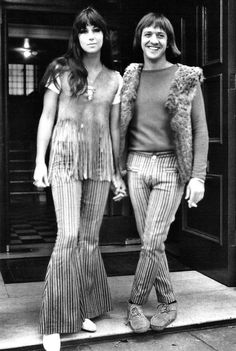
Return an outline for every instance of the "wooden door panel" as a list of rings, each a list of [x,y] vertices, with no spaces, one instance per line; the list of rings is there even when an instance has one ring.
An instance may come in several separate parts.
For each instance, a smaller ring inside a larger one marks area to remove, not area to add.
[[[220,74],[210,76],[205,79],[203,90],[204,92],[204,97],[206,114],[210,143],[223,143],[223,100],[222,102],[223,94],[223,73],[218,73]]]
[[[199,49],[198,36],[198,6],[184,6],[184,12],[181,17],[181,60],[183,63],[187,63],[189,65],[198,65],[198,53]],[[192,43],[191,48],[191,50],[189,50],[188,45],[188,43]]]
[[[199,205],[197,209],[189,209],[184,202],[182,208],[182,230],[180,242],[180,253],[185,263],[194,268],[225,284],[232,284],[232,277],[230,277],[229,262],[228,233],[229,229],[228,206],[229,194],[228,181],[229,162],[228,153],[228,62],[227,52],[223,49],[227,46],[228,4],[227,0],[196,0],[193,7],[186,1],[183,5],[183,20],[185,24],[185,63],[191,65],[198,65],[203,68],[205,79],[202,87],[205,103],[207,121],[209,132],[209,151],[205,198]]]
[[[184,203],[183,218],[183,225],[182,230],[190,234],[197,236],[201,239],[218,243],[221,246],[223,242],[223,230],[222,226],[223,210],[223,180],[222,176],[218,175],[209,175],[206,184],[206,190],[205,197],[199,205],[197,209],[188,209],[186,203]]]
[[[202,22],[203,52],[202,50],[203,56],[202,60],[203,62],[203,66],[205,66],[217,63],[223,63],[223,37],[222,33],[223,27],[223,5],[222,0],[207,0],[203,2],[202,11]]]

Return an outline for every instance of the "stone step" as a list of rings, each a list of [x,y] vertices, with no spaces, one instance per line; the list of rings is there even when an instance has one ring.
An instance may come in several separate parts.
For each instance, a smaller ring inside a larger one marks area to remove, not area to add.
[[[24,169],[21,169],[17,170],[11,170],[9,171],[9,175],[10,181],[15,181],[20,180],[18,181],[24,180],[28,180],[32,181],[33,177],[33,170]]]
[[[28,192],[33,193],[41,191],[41,190],[37,188],[33,185],[33,181],[31,180],[11,180],[10,182],[9,191],[10,189],[10,194],[17,192],[18,193],[26,193]]]
[[[35,161],[31,159],[23,159],[19,160],[20,159],[16,160],[9,160],[9,169],[12,170],[33,170],[35,165]]]
[[[31,204],[35,204],[35,202],[45,202],[46,200],[46,194],[45,190],[40,191],[34,190],[36,191],[24,191],[26,192],[20,191],[15,191],[10,193],[10,203],[13,204],[23,204],[27,203]]]
[[[9,150],[9,160],[14,160],[29,159],[31,160],[35,158],[35,152],[29,149],[30,150],[24,149],[12,149],[14,150]]]
[[[191,343],[185,346],[173,339],[171,347],[166,349],[163,344],[163,334],[170,335],[182,331],[194,330],[222,325],[231,325],[236,322],[236,292],[234,288],[229,288],[195,271],[171,273],[171,277],[179,304],[178,318],[162,332],[155,332],[149,331],[144,335],[140,335],[140,341],[147,335],[156,339],[153,350],[170,350],[174,349],[193,350],[235,350],[224,345],[217,347],[202,348],[194,347]],[[12,284],[12,287],[8,287],[8,293],[1,297],[2,303],[0,318],[2,329],[0,336],[0,350],[42,350],[42,338],[38,331],[38,316],[42,300],[43,282],[37,282],[28,284]],[[127,342],[131,337],[137,337],[126,324],[127,306],[127,300],[130,295],[133,280],[133,276],[108,277],[108,281],[113,299],[113,310],[96,320],[97,329],[96,333],[81,332],[62,336],[62,350],[68,351],[89,350],[108,350],[102,347],[102,343],[110,340],[114,342],[113,347],[109,350],[131,350]],[[144,307],[144,312],[149,319],[155,311],[157,302],[155,291],[152,290],[148,300]],[[100,343],[100,347],[94,348],[88,345],[96,345]],[[122,347],[122,342],[126,343]],[[121,343],[116,346],[120,340]]]
[[[26,150],[33,149],[35,148],[35,144],[37,143],[30,141],[32,140],[10,140],[9,143],[9,149],[12,150],[18,149],[22,149]]]

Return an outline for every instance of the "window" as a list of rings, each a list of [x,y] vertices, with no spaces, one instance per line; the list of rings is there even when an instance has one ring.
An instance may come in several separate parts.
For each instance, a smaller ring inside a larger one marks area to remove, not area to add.
[[[37,85],[37,66],[30,64],[9,64],[8,67],[9,79],[8,77],[9,91],[9,95],[27,95],[34,91]]]

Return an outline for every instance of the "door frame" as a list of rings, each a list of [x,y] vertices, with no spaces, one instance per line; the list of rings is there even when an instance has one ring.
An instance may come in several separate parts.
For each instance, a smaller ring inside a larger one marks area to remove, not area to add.
[[[236,15],[236,5],[234,0],[217,0],[220,9],[218,27],[220,34],[215,56],[208,59],[207,49],[208,21],[211,15],[208,9],[211,0],[195,0],[197,37],[197,58],[196,63],[204,68],[205,78],[203,93],[207,99],[207,83],[210,90],[216,88],[220,101],[219,106],[223,109],[219,114],[218,129],[210,135],[209,152],[209,162],[206,180],[206,194],[203,202],[199,204],[199,209],[189,210],[184,202],[182,208],[182,228],[180,248],[180,254],[186,264],[208,276],[228,286],[236,286],[236,252],[235,221],[236,199],[236,184],[235,180],[236,172],[235,158],[236,154],[235,146],[236,132],[235,124],[236,108],[236,51],[235,47],[236,27],[234,19]],[[210,202],[205,209],[215,205],[217,209],[213,216],[208,219],[212,226],[205,231],[200,223],[207,223],[207,212],[203,213],[204,200],[210,192],[214,193],[215,188],[217,193],[217,204]],[[216,123],[213,114],[207,118],[211,118],[211,123]],[[218,227],[214,227],[214,217]],[[198,224],[196,218],[200,219]],[[215,233],[213,228],[217,229]]]
[[[228,222],[228,246],[229,250],[228,255],[228,285],[232,286],[236,286],[236,124],[236,54],[236,24],[235,20],[236,16],[236,4],[234,0],[228,0],[228,40],[227,44],[228,50],[228,195],[229,193],[227,214]]]
[[[79,9],[78,0],[57,0],[55,5],[55,1],[38,0],[36,6],[34,0],[3,0],[0,4],[0,46],[1,50],[0,61],[0,80],[3,84],[0,84],[0,169],[4,171],[0,178],[0,252],[9,252],[9,240],[10,242],[9,233],[10,233],[9,226],[9,192],[8,186],[9,182],[8,159],[8,145],[9,141],[8,134],[8,121],[7,100],[8,102],[7,94],[8,84],[7,77],[7,42],[8,34],[7,11],[10,10],[17,10],[21,11],[23,10],[39,12],[40,11],[59,13],[75,14]]]
[[[0,85],[0,168],[2,172],[0,179],[0,252],[4,252],[8,250],[7,243],[8,235],[9,231],[8,214],[8,151],[8,134],[7,117],[7,94],[6,96],[7,88],[7,82],[6,69],[5,69],[7,62],[6,50],[7,44],[7,35],[6,14],[3,7],[0,5],[0,46],[1,50],[0,61],[0,81],[2,82]]]

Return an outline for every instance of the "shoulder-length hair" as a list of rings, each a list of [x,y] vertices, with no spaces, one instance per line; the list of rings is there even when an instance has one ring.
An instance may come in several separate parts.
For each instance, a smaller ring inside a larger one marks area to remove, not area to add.
[[[143,30],[148,27],[152,26],[155,28],[159,27],[161,29],[167,34],[167,45],[166,54],[167,58],[173,58],[180,55],[181,53],[176,45],[174,29],[169,19],[162,14],[154,13],[156,12],[151,12],[141,18],[136,28],[134,37],[133,46],[135,57],[138,61],[143,61],[143,52],[141,46],[141,38]]]
[[[112,70],[113,66],[111,43],[109,33],[106,23],[102,16],[92,7],[87,7],[77,15],[74,21],[71,35],[69,40],[67,52],[61,57],[54,60],[48,67],[43,78],[43,84],[50,82],[53,82],[56,86],[58,85],[56,79],[58,75],[64,71],[69,71],[69,82],[72,94],[74,96],[83,94],[87,88],[87,79],[88,73],[83,63],[83,57],[84,53],[79,42],[79,34],[89,25],[99,28],[103,34],[103,44],[101,50],[101,63]]]

